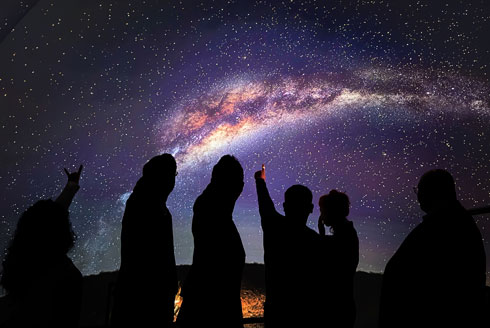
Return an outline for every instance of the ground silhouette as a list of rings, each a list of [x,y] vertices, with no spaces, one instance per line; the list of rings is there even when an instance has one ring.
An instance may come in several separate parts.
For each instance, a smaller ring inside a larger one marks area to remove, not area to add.
[[[110,304],[110,300],[109,296],[117,278],[118,271],[113,271],[83,277],[83,293],[80,320],[80,327],[104,327],[108,323]],[[354,275],[354,295],[357,311],[355,328],[377,328],[379,300],[381,290],[382,278],[382,274],[378,273],[370,273],[359,271]],[[265,296],[265,266],[262,264],[246,264],[243,271],[242,288],[242,295],[249,292]],[[177,265],[177,271],[179,282],[183,281],[190,269],[190,265]],[[208,322],[212,323],[219,320],[219,305],[212,313],[203,318],[203,322]],[[217,285],[212,287],[215,291],[209,298],[210,302],[217,305],[220,303],[219,293],[221,286]],[[3,322],[6,311],[4,311],[7,301],[5,297],[0,297],[0,323]],[[490,322],[490,302],[487,301],[487,322]],[[489,300],[490,294],[490,287],[487,285],[486,290],[487,300]],[[308,306],[310,300],[304,299],[304,308]],[[244,315],[246,323],[250,316]],[[445,287],[450,290],[450,286]]]

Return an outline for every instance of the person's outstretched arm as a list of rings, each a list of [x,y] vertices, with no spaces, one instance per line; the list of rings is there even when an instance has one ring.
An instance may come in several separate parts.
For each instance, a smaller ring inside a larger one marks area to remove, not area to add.
[[[267,188],[266,183],[263,177],[263,171],[256,171],[255,176],[256,186],[258,199],[259,209],[260,217],[261,215],[262,226],[269,220],[273,219],[275,217],[281,216],[276,210],[273,202],[270,196]]]
[[[61,205],[64,209],[68,210],[69,207],[75,195],[80,188],[79,184],[80,176],[84,165],[80,165],[78,171],[70,173],[66,168],[64,170],[68,178],[67,184],[65,186],[60,195],[56,198],[55,202]]]

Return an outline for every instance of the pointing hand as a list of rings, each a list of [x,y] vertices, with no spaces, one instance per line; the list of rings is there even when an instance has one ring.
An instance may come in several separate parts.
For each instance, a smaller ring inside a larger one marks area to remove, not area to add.
[[[262,164],[262,169],[259,171],[255,172],[254,176],[256,180],[257,179],[261,179],[265,181],[265,164]]]

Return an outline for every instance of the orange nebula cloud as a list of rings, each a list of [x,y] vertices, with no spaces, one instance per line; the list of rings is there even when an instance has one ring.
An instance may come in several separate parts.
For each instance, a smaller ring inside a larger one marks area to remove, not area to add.
[[[351,109],[375,108],[379,106],[415,107],[415,111],[425,108],[445,108],[444,104],[455,100],[447,89],[434,93],[392,88],[393,78],[400,78],[396,73],[364,70],[355,74],[357,81],[330,82],[324,79],[284,78],[272,81],[262,81],[234,83],[211,91],[182,106],[174,114],[172,118],[159,124],[159,135],[165,151],[172,149],[180,166],[190,165],[220,152],[226,152],[230,145],[258,136],[265,131],[283,126],[293,128],[295,124],[319,119]],[[408,85],[419,83],[420,75],[404,76],[409,81]],[[471,103],[479,104],[478,99]],[[373,86],[365,87],[370,82]]]

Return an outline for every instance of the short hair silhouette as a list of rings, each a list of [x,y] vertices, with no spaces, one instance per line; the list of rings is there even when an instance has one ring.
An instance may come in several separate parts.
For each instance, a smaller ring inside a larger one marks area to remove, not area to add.
[[[168,176],[169,174],[173,174],[175,177],[175,172],[177,167],[176,162],[174,158],[171,154],[165,153],[154,157],[147,162],[143,167],[143,176],[149,178],[155,178]]]
[[[213,184],[220,185],[233,184],[237,182],[243,182],[244,178],[244,172],[242,167],[240,163],[237,158],[231,155],[224,155],[213,168],[212,172],[211,183]]]
[[[284,195],[284,202],[283,206],[286,216],[297,217],[303,219],[307,219],[308,215],[312,212],[313,208],[313,204],[312,203],[313,197],[312,193],[310,189],[302,185],[297,184],[292,186],[287,189]]]
[[[292,186],[286,190],[284,198],[285,198],[285,202],[290,203],[301,205],[305,204],[308,205],[312,203],[313,196],[311,190],[308,188],[302,185],[297,184]]]
[[[436,170],[431,170],[423,174],[419,182],[418,187],[419,191],[422,191],[431,197],[452,200],[456,199],[455,181],[452,176],[448,171],[441,169],[434,169]]]
[[[348,196],[344,193],[338,191],[334,189],[327,194],[320,197],[319,201],[319,205],[321,209],[325,209],[331,214],[335,216],[347,217],[349,213],[350,206],[350,202]]]
[[[0,282],[9,293],[27,287],[26,280],[37,276],[43,268],[51,263],[51,259],[64,255],[73,247],[75,238],[69,218],[69,212],[50,199],[38,201],[24,212],[19,219],[13,238],[10,243],[3,264],[3,270]]]
[[[423,174],[418,184],[417,197],[423,211],[429,211],[436,203],[443,202],[443,203],[452,202],[457,200],[454,180],[452,176],[448,171],[441,169],[434,169],[436,170],[431,170]]]

